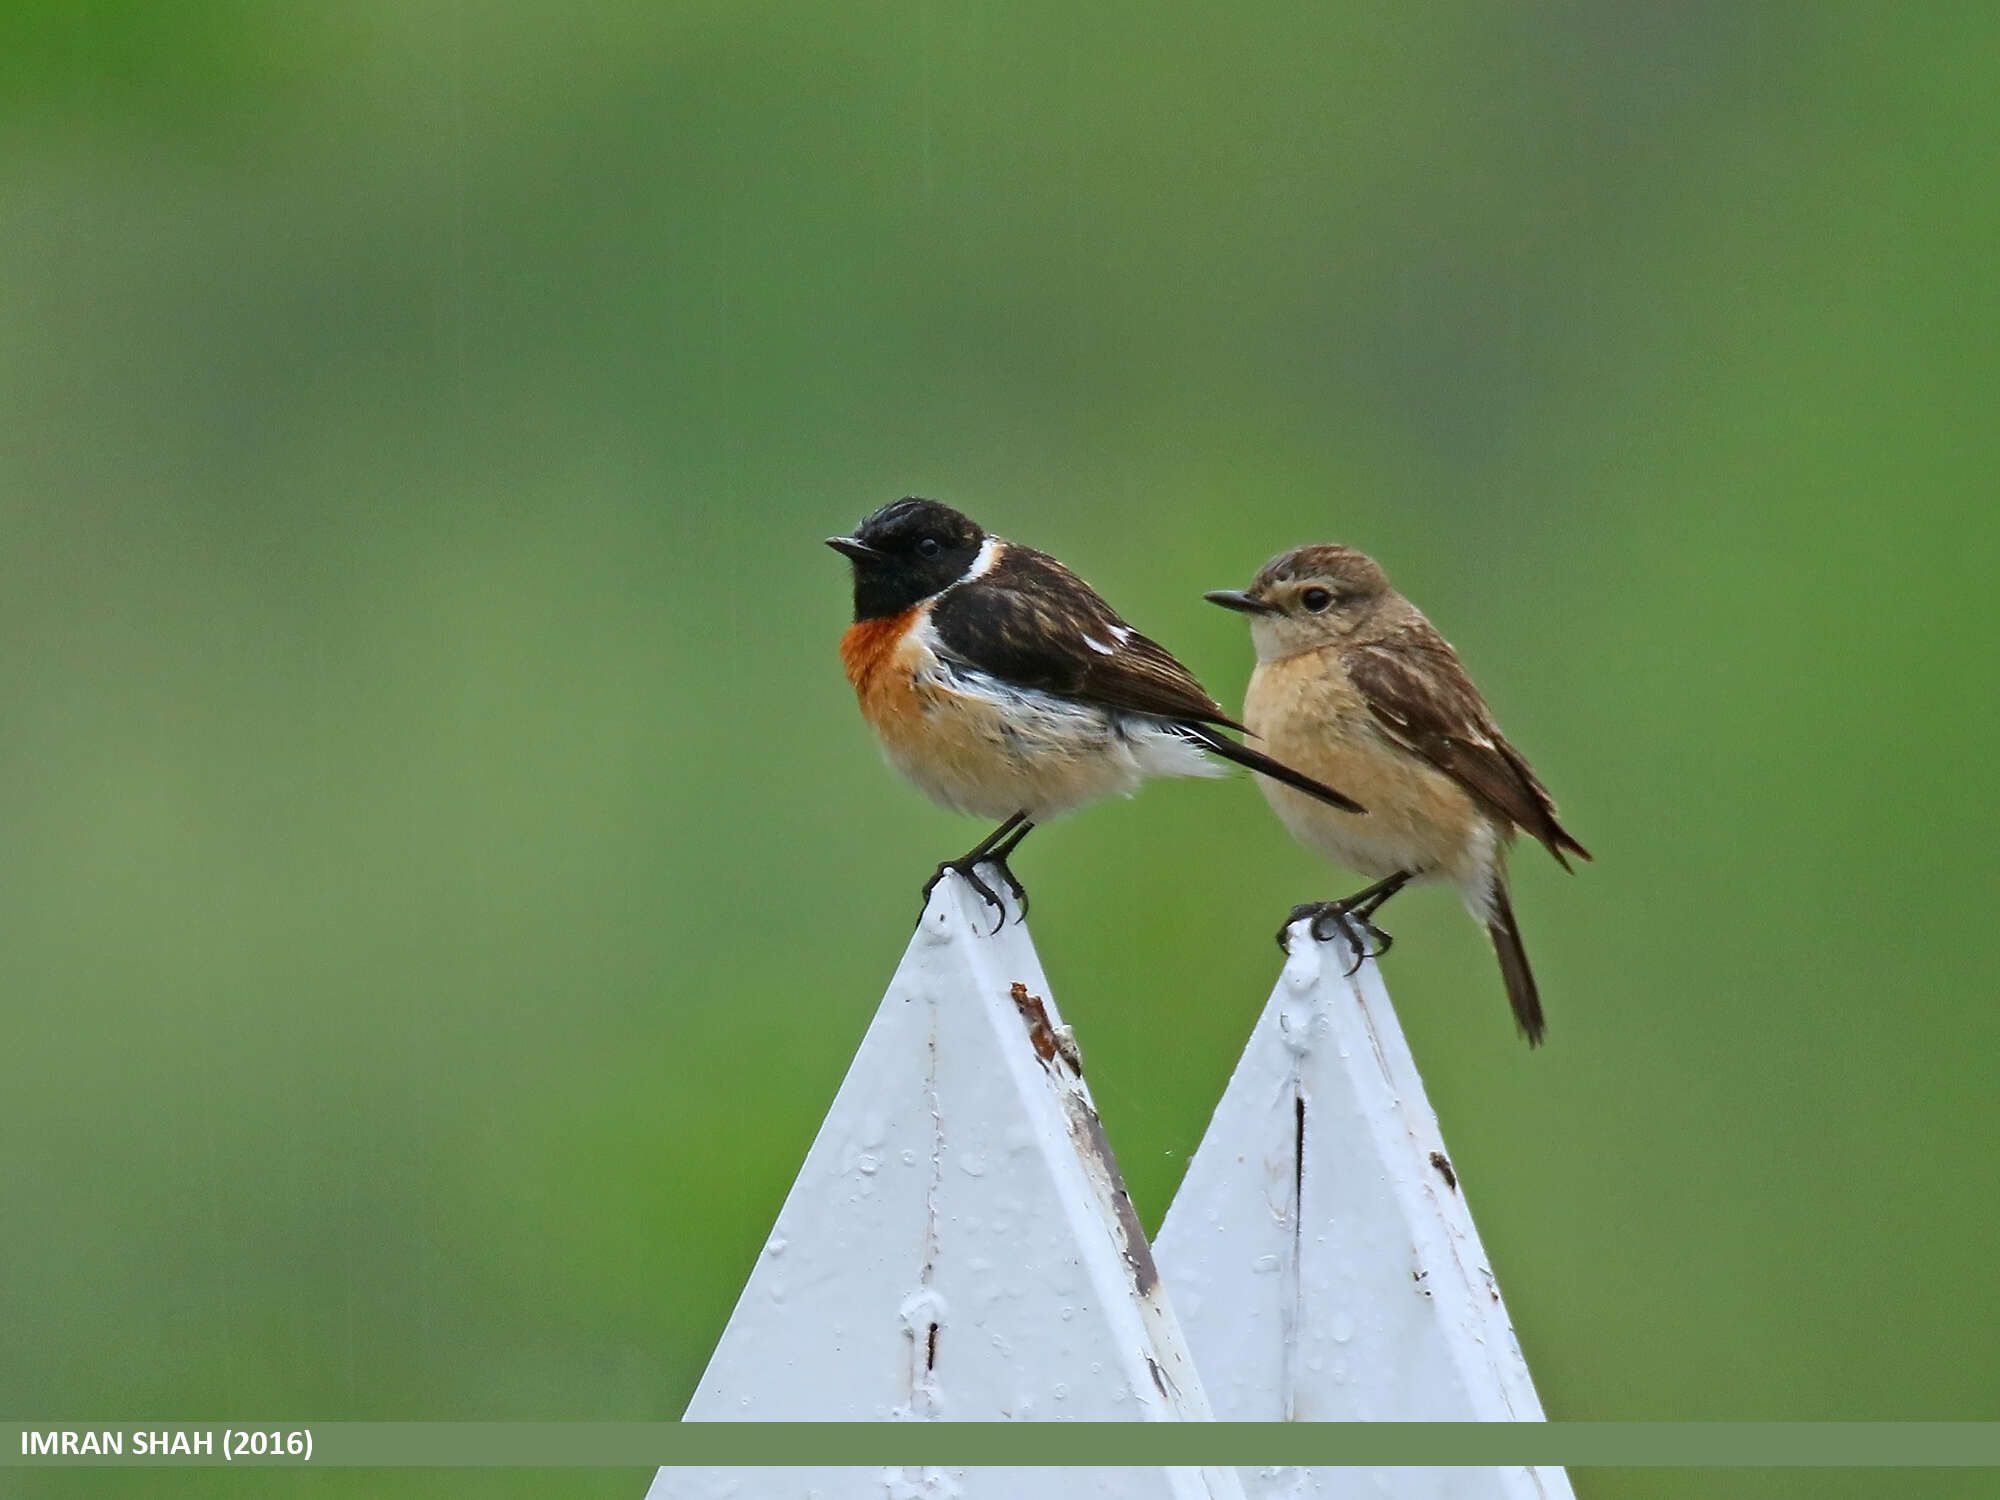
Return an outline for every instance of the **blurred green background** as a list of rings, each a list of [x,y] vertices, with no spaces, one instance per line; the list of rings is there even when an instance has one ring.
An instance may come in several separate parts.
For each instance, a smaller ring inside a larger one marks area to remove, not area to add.
[[[1335,538],[1371,549],[1451,638],[1599,861],[1572,878],[1523,850],[1516,897],[1552,1017],[1547,1049],[1519,1045],[1484,940],[1441,890],[1399,900],[1387,974],[1550,1414],[1568,1419],[2000,1418],[1992,905],[1996,457],[1997,14],[1988,7],[1607,3],[1221,7],[716,4],[14,4],[0,33],[0,1409],[26,1416],[661,1419],[679,1414],[909,932],[919,883],[983,830],[931,807],[880,764],[837,666],[847,570],[818,540],[900,493],[931,493],[1067,560],[1234,703],[1251,661],[1243,623],[1201,602],[1286,545]],[[1156,1226],[1277,968],[1270,932],[1288,905],[1353,885],[1292,845],[1243,778],[1157,786],[1039,833],[1022,854],[1039,942],[1144,1218]],[[482,1476],[477,1492],[638,1494],[637,1475]],[[1580,1476],[1592,1498],[1690,1492],[1659,1471]],[[1846,1493],[1825,1474],[1760,1477],[1744,1494]],[[133,1492],[223,1492],[222,1477],[152,1475]],[[373,1476],[368,1493],[444,1493],[436,1476]]]

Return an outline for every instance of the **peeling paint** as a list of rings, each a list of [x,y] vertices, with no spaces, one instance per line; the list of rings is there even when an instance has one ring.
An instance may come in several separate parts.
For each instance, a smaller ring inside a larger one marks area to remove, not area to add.
[[[1040,1061],[1054,1073],[1056,1060],[1060,1059],[1070,1075],[1079,1079],[1084,1075],[1081,1052],[1071,1027],[1051,1022],[1044,1000],[1030,993],[1025,983],[1016,980],[1010,987],[1010,996],[1026,1027],[1030,1044]]]
[[[1065,1094],[1064,1102],[1072,1134],[1087,1167],[1097,1176],[1113,1211],[1122,1239],[1121,1252],[1131,1274],[1132,1284],[1140,1297],[1149,1297],[1160,1280],[1151,1248],[1130,1198],[1097,1113],[1087,1099],[1073,1092]]]
[[[1058,1054],[1053,1031],[1049,1023],[1044,1000],[1030,993],[1024,982],[1014,980],[1010,987],[1010,997],[1025,1024],[1029,1041],[1036,1055],[1045,1066],[1052,1063]]]

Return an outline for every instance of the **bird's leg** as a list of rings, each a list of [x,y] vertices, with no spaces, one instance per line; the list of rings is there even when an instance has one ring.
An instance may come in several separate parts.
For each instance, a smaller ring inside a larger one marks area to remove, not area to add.
[[[949,873],[959,873],[983,899],[999,911],[1000,919],[994,931],[1005,923],[1005,904],[976,871],[977,864],[994,861],[995,851],[1004,844],[1008,853],[1019,842],[1018,836],[1010,840],[1010,835],[1025,834],[1028,825],[1025,813],[1016,812],[963,856],[940,864],[922,891],[925,908],[936,885]],[[999,866],[1011,888],[1018,892],[1020,888],[1005,865],[1005,854],[998,859]]]
[[[1414,871],[1398,871],[1339,902],[1350,919],[1359,922],[1368,936],[1378,945],[1370,956],[1378,958],[1387,952],[1394,942],[1393,937],[1373,922],[1374,913],[1414,878]]]
[[[1009,863],[1011,856],[1035,825],[1022,814],[1016,814],[1020,821],[1019,826],[986,856],[983,862],[994,867],[1019,903],[1021,918],[1024,922],[1029,908],[1029,899],[1025,888],[1011,870]]]
[[[1291,925],[1310,917],[1312,935],[1316,941],[1329,941],[1337,932],[1345,938],[1354,954],[1354,964],[1345,972],[1351,977],[1368,958],[1379,958],[1393,945],[1393,937],[1371,921],[1374,912],[1415,877],[1413,871],[1399,871],[1342,900],[1302,904],[1294,908],[1276,937],[1281,948],[1289,953],[1288,936]]]
[[[1370,915],[1397,893],[1414,877],[1416,872],[1403,870],[1383,879],[1344,899],[1342,903],[1351,913]]]

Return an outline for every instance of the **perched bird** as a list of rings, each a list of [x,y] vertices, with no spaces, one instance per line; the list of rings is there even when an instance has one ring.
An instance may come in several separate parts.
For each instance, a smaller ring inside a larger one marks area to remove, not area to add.
[[[1312,776],[1338,782],[1368,804],[1370,817],[1358,819],[1270,782],[1261,783],[1266,798],[1292,834],[1308,847],[1374,878],[1375,883],[1345,900],[1296,907],[1278,938],[1282,947],[1291,924],[1310,915],[1317,940],[1344,930],[1360,964],[1371,937],[1384,952],[1390,940],[1371,920],[1382,904],[1412,880],[1437,878],[1452,881],[1493,942],[1516,1021],[1532,1046],[1545,1034],[1544,1015],[1509,897],[1505,855],[1517,829],[1530,833],[1568,870],[1566,855],[1591,856],[1558,822],[1554,803],[1524,757],[1505,739],[1453,649],[1416,607],[1391,587],[1378,564],[1358,550],[1327,543],[1297,548],[1267,562],[1247,591],[1210,591],[1208,600],[1248,615],[1258,660],[1245,695],[1244,721],[1275,755]]]
[[[959,872],[1005,918],[1005,906],[975,870],[989,864],[1027,909],[1025,893],[1007,861],[1033,826],[1109,793],[1131,793],[1145,777],[1221,774],[1203,751],[1261,772],[1303,796],[1359,816],[1362,808],[1344,795],[1227,737],[1218,726],[1240,729],[1173,655],[1126,624],[1084,581],[1044,553],[988,534],[964,514],[935,501],[912,497],[892,502],[865,519],[852,535],[825,539],[853,563],[854,622],[841,641],[841,657],[864,714],[894,765],[934,799],[956,810],[1005,820],[966,855],[942,864],[925,888],[925,897],[948,870]]]

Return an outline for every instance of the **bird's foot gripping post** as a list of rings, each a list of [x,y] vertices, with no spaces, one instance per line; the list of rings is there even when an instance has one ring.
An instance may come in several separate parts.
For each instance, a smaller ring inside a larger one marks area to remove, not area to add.
[[[1388,952],[1394,941],[1392,936],[1343,901],[1300,903],[1293,908],[1276,934],[1277,945],[1289,956],[1292,950],[1293,928],[1303,922],[1309,923],[1308,932],[1313,943],[1326,943],[1337,937],[1342,938],[1352,953],[1352,962],[1344,973],[1352,977],[1365,961],[1381,957]]]
[[[1025,921],[1029,907],[1028,893],[1008,865],[1010,857],[1034,826],[1024,813],[1015,813],[964,856],[941,863],[922,891],[924,905],[919,918],[919,927],[929,912],[934,892],[947,875],[956,874],[999,915],[992,931],[997,933],[1007,916],[1005,904],[979,872],[982,867],[992,871],[1018,904],[1020,920]]]
[[[1276,935],[1278,946],[1290,956],[1292,926],[1310,918],[1310,934],[1315,941],[1323,944],[1337,935],[1344,937],[1354,956],[1345,973],[1351,978],[1368,959],[1378,959],[1389,951],[1395,939],[1372,920],[1374,913],[1415,877],[1410,871],[1399,871],[1342,900],[1295,905]]]

